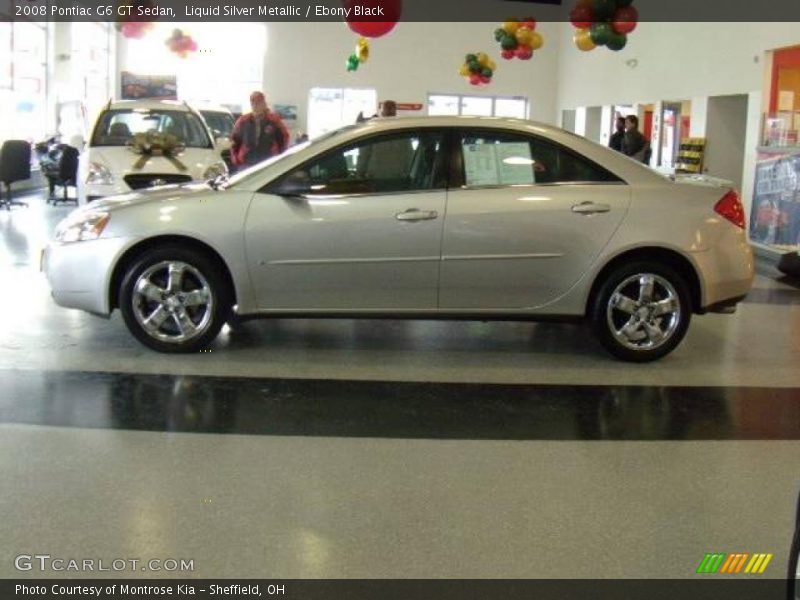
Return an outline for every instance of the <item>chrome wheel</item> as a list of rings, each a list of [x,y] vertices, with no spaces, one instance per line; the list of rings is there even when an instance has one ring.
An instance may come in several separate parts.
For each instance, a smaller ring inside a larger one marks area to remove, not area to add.
[[[609,297],[606,309],[606,318],[609,329],[617,342],[626,348],[637,351],[647,351],[659,348],[667,343],[678,329],[681,322],[683,309],[676,287],[662,276],[651,273],[640,273],[624,279],[614,290]]]
[[[186,262],[176,261],[162,261],[150,266],[139,275],[134,284],[131,296],[131,308],[136,321],[151,338],[164,342],[175,344],[183,344],[204,334],[212,323],[214,311],[214,296],[208,281],[199,270]]]

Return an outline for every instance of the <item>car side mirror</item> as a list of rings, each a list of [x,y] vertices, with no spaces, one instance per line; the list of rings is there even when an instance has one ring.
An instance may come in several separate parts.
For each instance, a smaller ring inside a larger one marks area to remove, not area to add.
[[[275,195],[292,198],[298,198],[310,194],[312,190],[311,180],[307,173],[300,171],[292,174],[278,184],[274,191]]]
[[[229,138],[225,136],[220,136],[215,138],[215,146],[220,152],[231,149],[231,142]]]

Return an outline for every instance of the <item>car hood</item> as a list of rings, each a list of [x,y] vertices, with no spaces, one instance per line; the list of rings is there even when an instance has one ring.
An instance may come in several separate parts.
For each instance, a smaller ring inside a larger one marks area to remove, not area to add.
[[[207,168],[212,164],[220,162],[220,155],[215,149],[187,148],[174,158],[169,158],[162,156],[154,156],[146,157],[136,154],[124,146],[102,146],[90,148],[89,152],[91,161],[103,164],[116,176],[124,176],[130,174],[187,174],[194,180],[202,179]]]
[[[105,212],[113,211],[128,207],[151,203],[180,201],[188,198],[195,199],[199,196],[205,194],[213,196],[223,192],[212,190],[207,183],[190,183],[188,184],[160,186],[126,194],[102,198],[94,201],[77,210],[86,212],[101,211]]]

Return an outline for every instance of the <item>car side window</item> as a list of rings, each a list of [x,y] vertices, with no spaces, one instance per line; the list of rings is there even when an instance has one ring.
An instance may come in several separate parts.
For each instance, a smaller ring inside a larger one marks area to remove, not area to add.
[[[564,147],[540,138],[509,132],[468,132],[461,135],[460,145],[462,156],[464,182],[467,187],[546,184],[620,182],[619,178],[591,161]]]
[[[307,182],[310,194],[323,195],[374,194],[438,189],[446,187],[443,143],[444,134],[440,132],[421,132],[415,131],[377,137],[338,148],[288,174],[284,179]]]

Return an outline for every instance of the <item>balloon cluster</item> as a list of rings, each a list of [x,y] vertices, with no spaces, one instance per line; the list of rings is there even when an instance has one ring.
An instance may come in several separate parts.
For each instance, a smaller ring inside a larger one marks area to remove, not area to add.
[[[118,9],[117,13],[119,14],[127,12],[128,17],[119,17],[115,24],[115,29],[124,37],[130,39],[141,39],[154,27],[154,23],[146,18],[138,17],[138,8],[144,8],[149,12],[155,5],[152,0],[126,0],[120,3],[120,7],[129,7],[127,11],[122,11]]]
[[[186,34],[180,29],[174,29],[171,36],[167,39],[165,43],[169,48],[173,52],[182,58],[186,58],[190,52],[194,52],[198,50],[197,42],[190,36]]]
[[[486,85],[490,83],[497,65],[486,53],[480,52],[475,54],[467,54],[463,65],[460,70],[460,75],[464,77],[470,84],[475,86]]]
[[[366,38],[362,37],[357,42],[354,53],[349,56],[346,63],[348,72],[353,72],[357,70],[360,64],[367,62],[369,58],[369,43]]]
[[[580,0],[570,13],[570,20],[576,29],[573,39],[577,47],[583,51],[592,51],[598,46],[604,46],[613,51],[620,51],[627,45],[627,35],[636,28],[638,21],[638,11],[632,6],[633,0]]]
[[[142,21],[127,21],[118,23],[114,26],[121,34],[124,37],[130,39],[141,39],[154,27],[154,23]]]
[[[387,34],[395,27],[400,18],[402,10],[402,0],[342,0],[343,7],[348,10],[348,14],[353,16],[347,18],[347,25],[354,33],[367,38],[377,38]],[[361,15],[356,15],[357,9]],[[378,18],[383,19],[378,22]]]
[[[523,19],[511,19],[503,23],[501,27],[495,30],[494,35],[495,41],[499,42],[502,48],[501,55],[505,60],[510,60],[516,57],[521,60],[529,60],[532,56],[534,51],[542,47],[544,41],[542,35],[535,31],[537,23],[533,17],[527,17]]]

